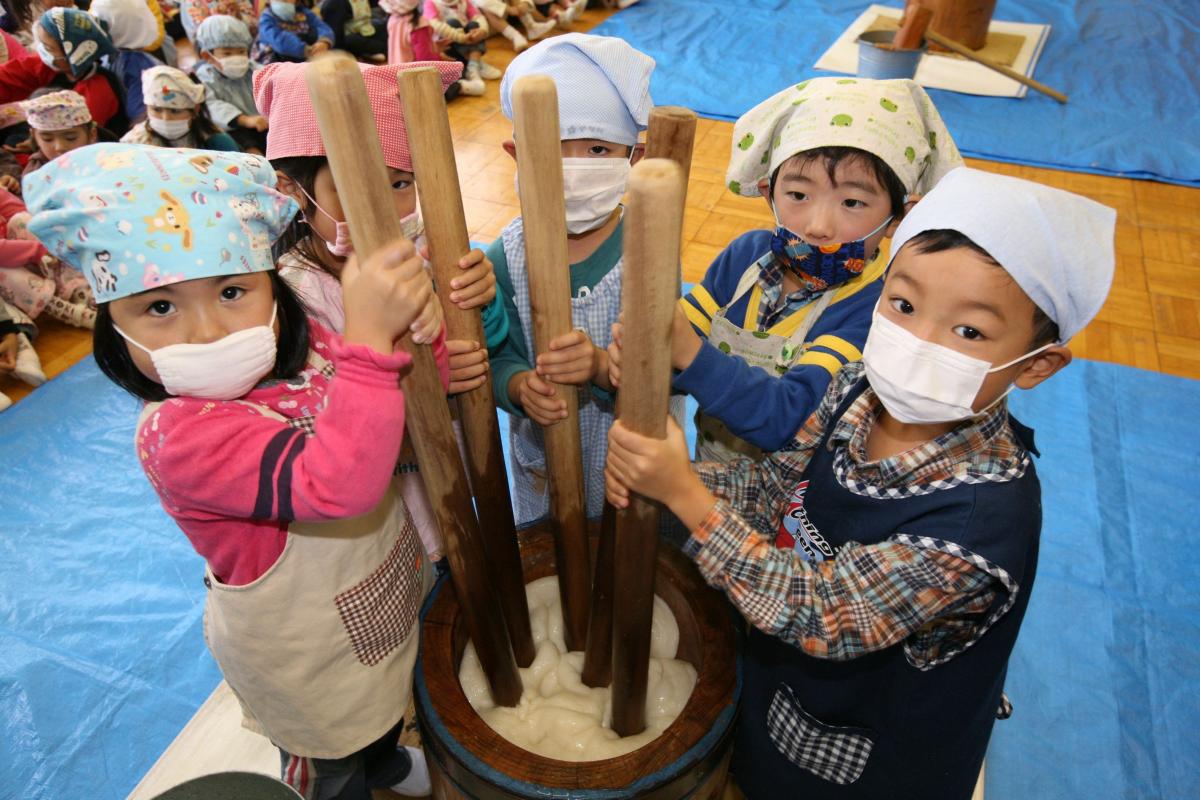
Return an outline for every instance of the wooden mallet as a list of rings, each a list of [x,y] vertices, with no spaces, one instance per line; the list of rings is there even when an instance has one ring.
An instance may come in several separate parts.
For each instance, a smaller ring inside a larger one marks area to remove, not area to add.
[[[593,687],[608,686],[611,680],[612,656],[611,652],[614,579],[613,571],[615,540],[615,509],[605,503],[593,577],[587,641],[581,679],[584,684]],[[684,195],[681,201],[686,207],[686,180],[690,170],[697,124],[697,114],[689,109],[677,106],[657,106],[652,109],[649,116],[645,158],[666,158],[678,164],[685,179]],[[676,294],[678,297],[681,274],[676,269]]]
[[[514,130],[532,319],[535,353],[549,353],[549,342],[573,329],[570,301],[570,282],[557,93],[553,80],[540,74],[518,78],[513,89]],[[581,435],[579,427],[577,388],[558,384],[556,396],[566,401],[567,417],[543,429],[550,497],[550,518],[555,527],[556,565],[563,610],[565,643],[570,650],[582,650],[586,642],[591,573],[583,484]]]
[[[406,425],[412,434],[426,488],[443,533],[459,603],[495,700],[498,705],[515,706],[523,692],[503,615],[487,572],[488,566],[466,476],[451,423],[448,406],[431,347],[414,344],[407,334],[397,344],[414,359],[412,369],[402,382],[407,410]],[[403,237],[366,89],[356,62],[347,57],[329,56],[310,63],[306,78],[335,183],[360,260]]]
[[[425,189],[418,194],[439,297],[445,314],[447,338],[474,341],[487,346],[479,309],[461,310],[449,300],[451,281],[462,273],[457,264],[470,248],[450,129],[439,73],[430,67],[399,72],[400,95],[415,172]],[[521,562],[492,387],[489,374],[479,388],[457,395],[468,460],[468,466],[493,584],[497,590],[518,666],[528,667],[537,653],[532,638]]]
[[[625,219],[622,298],[623,318],[622,379],[617,398],[618,417],[624,426],[641,435],[665,438],[670,388],[672,329],[676,306],[685,178],[678,164],[666,159],[647,159],[636,164],[631,173]],[[627,508],[617,510],[613,604],[612,729],[622,737],[640,733],[644,727],[660,508],[657,504],[635,495]]]

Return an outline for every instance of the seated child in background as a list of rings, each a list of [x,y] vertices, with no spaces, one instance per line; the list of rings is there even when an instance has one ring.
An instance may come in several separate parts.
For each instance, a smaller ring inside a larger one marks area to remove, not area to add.
[[[530,42],[543,38],[557,26],[553,20],[536,21],[532,15],[535,8],[532,0],[477,0],[475,5],[485,18],[491,30],[498,32],[511,42],[514,53],[519,53],[528,47]],[[509,20],[513,18],[519,19],[525,27],[524,36]]]
[[[388,64],[407,64],[413,61],[452,61],[458,64],[458,60],[446,55],[447,42],[435,44],[433,40],[433,28],[429,27],[429,21],[421,16],[421,4],[425,0],[380,0],[379,7],[388,12]],[[457,97],[462,91],[462,79],[447,86],[444,94],[447,103]]]
[[[245,724],[281,748],[281,778],[310,797],[370,797],[369,790],[390,785],[403,793],[429,790],[422,752],[398,746],[417,650],[417,612],[433,577],[404,506],[390,486],[406,422],[400,380],[412,365],[408,354],[392,351],[396,338],[412,330],[415,341],[430,342],[441,326],[440,310],[420,259],[409,242],[396,243],[344,272],[346,325],[344,337],[310,324],[298,299],[274,271],[270,245],[298,211],[292,199],[273,190],[276,175],[264,158],[239,154],[196,152],[103,143],[54,162],[26,182],[34,233],[90,279],[100,304],[94,346],[96,360],[107,377],[146,402],[136,433],[137,456],[164,506],[206,562],[205,639],[245,712]],[[83,201],[90,195],[109,199],[103,215]],[[170,207],[175,206],[176,226],[153,225]]]
[[[36,327],[29,318],[18,309],[0,299],[0,378],[11,376],[34,387],[42,385],[46,380],[41,364],[31,342],[36,336]],[[0,391],[0,412],[12,406],[12,400]]]
[[[196,42],[196,31],[206,18],[216,15],[231,16],[243,22],[253,37],[258,27],[258,19],[255,13],[255,4],[248,0],[184,0],[182,7],[181,21],[187,37],[192,41]]]
[[[48,92],[36,93],[30,100],[22,101],[20,105],[25,115],[35,150],[27,160],[23,171],[26,175],[45,165],[49,161],[67,152],[96,142],[99,137],[99,132],[84,98],[73,90],[58,90]],[[19,182],[16,189],[9,189],[19,194],[20,187]]]
[[[346,327],[341,277],[353,246],[306,83],[307,64],[277,64],[265,67],[255,76],[256,102],[271,120],[266,153],[279,174],[279,189],[293,198],[302,211],[274,244],[279,273],[299,295],[311,316],[328,329],[339,333]],[[423,246],[422,224],[417,207],[417,181],[408,147],[406,125],[397,91],[397,76],[402,70],[433,66],[440,74],[443,88],[453,83],[462,72],[459,63],[417,63],[401,66],[360,66],[393,190],[395,210],[405,236]],[[461,309],[484,306],[484,325],[489,341],[503,338],[507,321],[495,298],[495,280],[490,263],[476,249],[462,259],[463,274],[452,283],[452,298]],[[413,449],[407,445],[400,458],[400,488],[432,561],[440,559],[442,549],[439,528],[420,479]],[[486,379],[486,351],[477,343],[451,340],[434,348],[440,362],[449,352],[449,392],[470,391]]]
[[[511,120],[513,83],[528,74],[551,76],[557,86],[562,151],[563,167],[573,330],[552,340],[547,351],[535,355],[522,217],[512,220],[485,251],[493,264],[510,327],[505,341],[491,352],[493,388],[498,405],[513,416],[510,426],[511,477],[514,484],[514,512],[518,525],[535,520],[548,513],[548,488],[542,427],[559,423],[566,413],[560,392],[575,392],[578,385],[592,390],[578,393],[587,516],[599,517],[604,499],[602,474],[609,428],[614,411],[605,350],[619,311],[621,295],[622,213],[620,205],[632,162],[640,158],[639,133],[646,128],[652,103],[648,87],[655,61],[617,38],[570,33],[540,42],[513,59],[500,86],[502,112]],[[503,143],[510,156],[517,158],[513,140]]]
[[[34,319],[44,313],[54,319],[78,327],[91,328],[95,318],[94,302],[86,281],[81,274],[62,265],[28,232],[27,223],[29,215],[21,200],[9,192],[0,190],[0,296]],[[96,141],[96,129],[84,99],[73,91],[64,90],[45,94],[21,104],[38,150],[27,166],[27,174],[50,160]]]
[[[157,22],[145,0],[92,0],[88,12],[103,24],[117,52],[109,57],[108,66],[120,79],[125,90],[125,108],[131,124],[135,124],[145,118],[146,113],[141,91],[141,76],[148,69],[162,65],[162,61],[144,50],[160,38]]]
[[[205,87],[205,101],[211,118],[229,134],[244,152],[265,153],[268,120],[255,106],[253,94],[253,75],[261,67],[248,58],[249,49],[253,41],[252,35],[244,23],[235,17],[224,15],[213,15],[206,18],[196,29],[195,42],[201,61],[195,69],[196,76]]]
[[[501,77],[501,71],[481,59],[486,50],[485,40],[490,35],[486,19],[480,14],[471,0],[425,0],[422,15],[432,29],[435,47],[445,46],[447,55],[465,65],[461,83],[461,92],[466,95],[481,95],[485,92],[484,80],[495,80]]]
[[[124,89],[119,78],[103,66],[102,57],[116,53],[112,43],[93,17],[75,8],[52,8],[43,13],[32,28],[35,54],[0,64],[0,104],[29,99],[36,90],[44,87],[75,90],[85,99],[95,122],[118,136],[127,131],[129,122],[123,106]]]
[[[270,0],[269,5],[263,10],[259,20],[259,31],[251,54],[253,59],[262,64],[278,62],[303,62],[329,50],[332,46],[335,38],[333,30],[312,11],[287,0]]]
[[[909,206],[963,160],[925,91],[913,81],[820,78],[805,81],[764,101],[737,121],[727,179],[730,190],[743,196],[762,195],[776,218],[775,231],[753,230],[733,241],[709,267],[702,282],[679,302],[672,346],[675,388],[697,398],[697,459],[726,460],[744,455],[758,458],[785,445],[819,404],[832,377],[845,363],[860,359],[888,259],[882,240],[893,233]]]
[[[910,212],[895,234],[889,270],[861,360],[844,366],[789,446],[761,461],[688,464],[682,432],[672,424],[665,440],[646,439],[614,424],[608,466],[610,498],[621,508],[632,490],[666,503],[691,533],[685,547],[708,582],[724,591],[752,625],[744,650],[744,694],[732,765],[738,783],[749,798],[778,798],[781,785],[794,797],[968,799],[974,787],[1002,698],[1007,663],[1029,600],[1038,554],[1042,510],[1031,431],[1010,417],[1005,397],[1015,387],[1030,390],[1070,363],[1069,341],[1101,309],[1113,278],[1115,212],[1090,200],[1039,184],[962,167],[951,172]]]
[[[206,93],[205,86],[176,68],[161,66],[145,71],[142,77],[142,90],[148,118],[134,127],[122,138],[121,142],[179,148],[196,148],[220,151],[238,151],[239,147],[233,138],[219,129],[213,121],[204,102]]]
[[[387,45],[386,12],[370,0],[321,0],[320,11],[322,20],[329,25],[335,36],[334,47],[349,52],[357,59],[373,63],[382,63],[386,61]]]

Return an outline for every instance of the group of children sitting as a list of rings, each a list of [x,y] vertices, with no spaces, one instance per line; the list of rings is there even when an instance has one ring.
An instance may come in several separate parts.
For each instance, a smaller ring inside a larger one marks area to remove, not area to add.
[[[272,116],[255,92],[256,76],[269,64],[303,62],[332,48],[348,51],[367,64],[395,64],[436,61],[461,71],[446,85],[446,96],[483,94],[485,80],[498,79],[501,72],[481,59],[489,32],[503,33],[518,52],[557,27],[567,27],[587,2],[535,4],[458,0],[327,0],[315,11],[289,2],[265,3],[258,14],[248,0],[184,0],[182,7],[162,6],[158,0],[93,0],[86,12],[69,3],[54,3],[21,29],[17,14],[5,9],[0,36],[0,140],[7,146],[0,156],[0,223],[7,238],[0,242],[0,301],[4,315],[22,326],[20,379],[37,386],[45,379],[30,340],[37,338],[35,320],[41,312],[68,324],[91,328],[96,307],[85,282],[60,280],[61,266],[18,225],[8,225],[14,215],[24,216],[19,179],[69,151],[96,142],[108,141],[265,154]],[[170,20],[179,21],[197,56],[189,73],[177,68]],[[281,109],[274,122],[287,125],[287,111]],[[10,404],[0,393],[0,409]]]
[[[402,66],[361,66],[405,240],[358,259],[304,83],[306,64],[272,64],[254,72],[254,99],[266,122],[265,156],[103,143],[75,150],[24,176],[25,229],[51,257],[83,273],[95,294],[95,359],[110,378],[146,402],[136,433],[137,453],[164,506],[206,562],[206,641],[253,725],[281,749],[281,777],[308,798],[367,798],[372,787],[419,795],[430,788],[421,751],[397,745],[417,651],[417,613],[442,546],[404,436],[403,378],[411,361],[394,343],[405,334],[433,346],[449,395],[491,380],[498,405],[512,416],[510,448],[516,522],[526,524],[547,513],[546,426],[580,424],[589,516],[639,493],[662,503],[679,520],[684,550],[745,619],[741,708],[731,772],[745,796],[946,798],[970,797],[996,716],[1005,713],[1004,674],[1036,574],[1041,509],[1032,432],[1009,415],[1006,394],[1034,387],[1070,363],[1069,341],[1100,310],[1114,276],[1114,211],[1072,193],[967,168],[930,98],[912,80],[806,79],[763,101],[736,123],[727,178],[731,193],[763,197],[777,225],[734,239],[679,303],[671,346],[675,391],[698,401],[696,464],[676,423],[662,441],[637,435],[613,420],[621,379],[622,196],[648,121],[653,60],[618,39],[567,33],[533,46],[513,60],[500,87],[503,112],[511,119],[514,81],[544,73],[558,85],[573,330],[535,352],[522,218],[514,219],[488,248],[464,256],[449,301],[483,311],[485,342],[445,341],[440,305],[422,261],[417,185],[394,81]],[[164,81],[164,108],[181,108],[194,97]],[[564,423],[563,393],[579,391],[578,422]],[[443,89],[459,78],[461,66],[440,61]],[[242,54],[212,53],[214,70]],[[91,131],[81,109],[66,121]]]

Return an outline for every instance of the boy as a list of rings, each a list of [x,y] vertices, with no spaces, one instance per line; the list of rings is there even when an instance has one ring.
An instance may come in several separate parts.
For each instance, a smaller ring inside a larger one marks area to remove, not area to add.
[[[557,423],[567,413],[559,393],[590,385],[593,391],[580,393],[579,414],[582,442],[587,516],[599,517],[603,502],[603,471],[607,431],[614,414],[605,350],[620,306],[622,241],[621,200],[632,163],[640,157],[639,132],[645,130],[652,105],[648,85],[655,62],[620,39],[571,33],[541,42],[513,59],[500,86],[503,114],[512,120],[512,89],[519,77],[541,73],[554,79],[558,93],[573,321],[577,329],[556,338],[534,361],[522,218],[514,219],[485,251],[495,268],[497,287],[509,319],[509,336],[491,355],[492,378],[498,405],[513,415],[510,431],[512,474],[515,487],[514,510],[517,523],[522,525],[548,513],[544,444],[540,427]],[[515,159],[515,142],[508,140],[503,147]]]
[[[889,271],[861,363],[847,364],[789,447],[760,462],[687,465],[682,435],[675,425],[661,442],[613,426],[607,478],[610,498],[621,507],[631,489],[667,503],[691,533],[685,548],[710,583],[724,590],[752,625],[745,649],[745,690],[733,768],[747,797],[777,797],[781,785],[790,796],[810,798],[967,798],[971,794],[1002,699],[1007,661],[1026,608],[1036,568],[1041,512],[1031,431],[1010,418],[1004,398],[1014,386],[1030,390],[1070,362],[1067,342],[1099,311],[1113,278],[1115,212],[1092,201],[1027,181],[961,168],[950,173],[898,227]]]
[[[809,80],[773,96],[743,116],[736,125],[727,179],[730,190],[744,196],[762,195],[774,213],[777,229],[749,231],[730,244],[713,262],[702,281],[679,303],[672,356],[676,389],[697,399],[697,459],[726,460],[746,455],[758,458],[783,446],[817,406],[831,378],[843,364],[860,358],[887,259],[880,242],[892,234],[907,208],[963,160],[926,92],[911,80],[880,81],[822,78]]]
[[[236,17],[225,15],[213,15],[204,19],[196,29],[195,42],[201,61],[194,73],[206,89],[206,104],[214,122],[225,130],[245,152],[261,155],[265,153],[268,122],[255,105],[253,93],[253,74],[262,67],[249,59],[248,54],[253,38],[248,27]]]

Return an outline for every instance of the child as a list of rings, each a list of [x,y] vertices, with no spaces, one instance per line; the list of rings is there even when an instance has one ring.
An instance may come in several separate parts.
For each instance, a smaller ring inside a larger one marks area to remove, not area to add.
[[[159,39],[158,23],[144,0],[93,0],[88,11],[103,24],[116,50],[109,58],[108,66],[121,80],[125,93],[125,110],[132,125],[145,119],[146,112],[141,92],[142,75],[146,70],[164,63],[143,50]]]
[[[122,138],[121,142],[179,148],[196,148],[220,151],[240,151],[236,141],[214,124],[204,103],[206,91],[203,84],[198,83],[185,73],[173,67],[159,66],[148,70],[142,74],[142,91],[147,111],[147,119],[135,126]]]
[[[370,0],[323,0],[320,6],[321,18],[329,25],[335,36],[334,46],[350,53],[357,59],[370,63],[382,63],[386,61],[387,44],[386,13],[378,5]]]
[[[244,152],[265,153],[268,120],[255,106],[253,94],[253,75],[261,66],[247,58],[253,38],[245,24],[235,17],[224,15],[213,15],[202,21],[195,31],[195,44],[202,60],[194,72],[206,89],[206,104],[212,119],[226,130]]]
[[[1031,389],[1070,363],[1068,342],[1101,308],[1113,278],[1115,212],[1064,190],[965,168],[952,171],[912,211],[896,232],[886,281],[861,361],[845,365],[788,447],[757,463],[748,459],[688,466],[682,432],[673,424],[665,441],[637,436],[618,424],[612,428],[607,480],[613,504],[625,506],[630,489],[666,503],[692,533],[685,547],[709,583],[723,590],[753,626],[744,650],[744,691],[733,765],[738,783],[749,798],[788,796],[820,798],[970,798],[1002,698],[1006,665],[1027,605],[1036,568],[1041,512],[1031,431],[1010,418],[1004,396],[1015,387]]]
[[[415,342],[430,342],[441,325],[440,310],[413,246],[402,241],[345,270],[345,336],[308,324],[301,303],[274,271],[270,245],[298,210],[292,200],[274,190],[274,172],[264,158],[102,143],[52,163],[26,183],[35,234],[89,277],[101,306],[93,345],[98,365],[112,380],[147,402],[135,434],[138,457],[164,505],[207,564],[205,634],[208,645],[245,712],[245,722],[281,748],[282,778],[307,797],[370,797],[368,789],[411,781],[394,789],[410,794],[429,787],[420,753],[397,746],[417,651],[417,611],[432,577],[405,508],[390,487],[404,428],[404,399],[399,385],[412,359],[393,349],[396,339],[411,329]],[[107,198],[102,212],[82,200],[88,195]]]
[[[421,61],[458,61],[445,55],[446,43],[434,44],[433,30],[421,15],[420,8],[422,0],[381,0],[381,8],[388,12],[388,64],[393,65]],[[448,103],[462,92],[462,79],[449,84],[444,93],[444,98]]]
[[[73,90],[59,90],[36,95],[29,100],[21,102],[35,150],[30,156],[22,173],[29,174],[55,158],[73,150],[97,142],[99,132],[84,98]]]
[[[502,72],[481,59],[486,50],[485,40],[489,34],[486,19],[480,15],[472,0],[424,0],[423,15],[432,29],[435,46],[444,43],[447,55],[461,62],[465,67],[461,83],[463,95],[481,96],[485,91],[484,80],[495,80],[501,78]]]
[[[91,328],[95,318],[94,302],[86,281],[78,272],[64,268],[27,230],[29,213],[20,199],[6,191],[0,189],[0,296],[34,319],[44,313],[57,320],[80,327]],[[86,104],[81,96],[69,89],[42,95],[21,104],[39,151],[27,164],[27,174],[46,162],[95,141],[96,131]]]
[[[271,121],[266,154],[279,173],[279,187],[296,201],[302,211],[275,244],[280,274],[302,298],[312,317],[332,331],[340,332],[345,325],[340,278],[353,246],[312,107],[305,77],[307,65],[278,64],[265,67],[256,77],[256,101]],[[423,248],[422,225],[417,208],[417,182],[408,148],[406,126],[396,88],[398,73],[407,69],[434,66],[441,76],[443,89],[454,82],[462,72],[459,63],[417,63],[401,66],[360,66],[378,131],[386,133],[380,141],[393,189],[393,202],[404,234]],[[491,265],[479,250],[473,250],[459,262],[465,272],[453,283],[451,299],[463,309],[484,306],[485,333],[490,341],[504,338],[507,319],[494,301],[495,281]],[[401,488],[431,560],[440,559],[442,547],[438,526],[418,475],[414,452],[407,448],[400,458]],[[486,380],[486,350],[476,343],[453,340],[446,343],[450,357],[450,393],[472,390]]]
[[[619,310],[621,286],[622,218],[620,206],[631,164],[640,157],[639,132],[645,130],[652,105],[648,87],[654,61],[619,39],[571,33],[543,41],[513,59],[500,86],[502,112],[511,120],[513,84],[528,74],[544,74],[555,80],[558,94],[574,330],[555,338],[547,351],[534,356],[522,218],[514,219],[485,251],[496,269],[498,286],[509,320],[509,336],[491,354],[494,391],[499,406],[514,416],[510,426],[511,473],[515,488],[514,511],[519,525],[544,516],[548,510],[547,480],[542,427],[558,423],[567,413],[559,393],[581,386],[593,389],[579,393],[579,424],[581,429],[587,515],[599,517],[603,500],[602,472],[606,448],[606,433],[614,415],[605,349]],[[511,139],[503,146],[515,159],[515,144]]]
[[[182,5],[181,22],[187,37],[194,42],[196,41],[196,31],[206,18],[217,15],[231,16],[241,21],[250,32],[252,37],[257,30],[258,20],[255,14],[255,4],[247,0],[185,0]]]
[[[535,41],[547,35],[557,26],[553,20],[536,21],[533,17],[534,5],[532,0],[478,0],[477,7],[482,13],[491,29],[498,32],[511,42],[514,53],[519,53],[528,47],[531,41]],[[525,28],[525,36],[509,22],[509,18],[519,18]]]
[[[94,121],[119,136],[128,129],[129,119],[124,110],[124,90],[120,80],[102,65],[102,57],[116,53],[113,45],[94,18],[82,11],[72,8],[52,8],[41,15],[33,30],[34,48],[38,55],[19,58],[0,65],[0,104],[28,99],[38,88],[72,89],[85,98]]]
[[[776,218],[776,231],[752,230],[733,241],[715,260],[700,283],[679,303],[672,347],[675,388],[697,398],[697,459],[726,460],[745,455],[758,458],[785,445],[819,403],[832,377],[845,363],[859,359],[880,290],[887,255],[880,242],[893,232],[909,206],[962,160],[941,119],[923,89],[913,81],[820,78],[807,81],[771,97],[743,116],[735,126],[727,178],[731,191],[744,196],[762,195]]]
[[[335,38],[333,30],[312,11],[287,0],[270,0],[268,7],[263,10],[259,20],[259,30],[252,54],[253,59],[262,64],[281,62],[303,62],[331,49]]]

